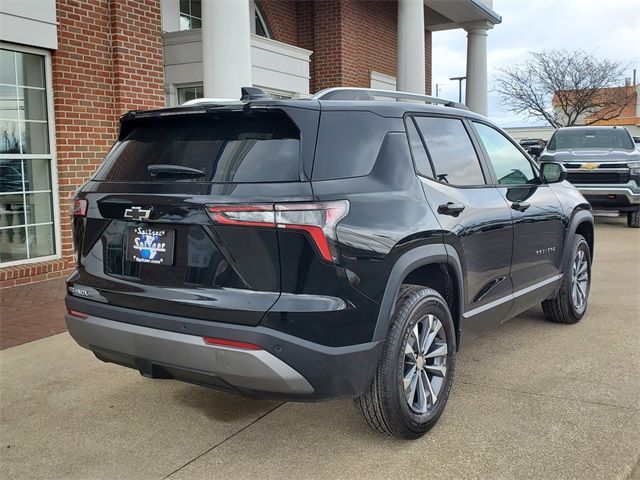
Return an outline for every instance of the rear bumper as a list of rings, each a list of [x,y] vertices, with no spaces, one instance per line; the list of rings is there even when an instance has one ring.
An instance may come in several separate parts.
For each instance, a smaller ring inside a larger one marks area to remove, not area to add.
[[[640,205],[640,189],[634,189],[628,186],[599,185],[597,186],[575,185],[576,187],[590,203],[596,209],[604,208],[615,209],[637,209]]]
[[[67,296],[67,308],[88,314],[87,319],[67,314],[66,321],[69,332],[79,345],[90,350],[101,360],[137,369],[142,375],[152,378],[171,378],[210,387],[253,396],[308,401],[345,396],[355,396],[364,393],[369,385],[376,367],[382,346],[379,342],[343,347],[329,347],[308,342],[267,328],[233,325],[172,317],[185,333],[155,328],[138,324],[139,317],[152,315],[144,312],[110,306]],[[205,344],[202,335],[251,343],[261,346],[260,351]],[[168,316],[155,314],[158,319],[166,322]]]

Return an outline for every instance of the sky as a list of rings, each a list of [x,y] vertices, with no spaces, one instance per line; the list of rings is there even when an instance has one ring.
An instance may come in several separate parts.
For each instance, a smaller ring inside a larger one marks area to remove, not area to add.
[[[640,0],[493,0],[493,10],[502,16],[502,23],[488,32],[488,69],[489,109],[488,116],[502,127],[509,127],[533,125],[544,125],[544,121],[527,118],[527,114],[517,115],[504,109],[497,94],[493,92],[496,69],[526,62],[529,52],[556,49],[583,50],[598,57],[619,61],[629,65],[626,76],[631,77],[633,68],[638,69],[637,76],[640,80]],[[464,76],[466,68],[466,31],[459,29],[433,33],[433,48],[432,57],[433,81],[432,93],[436,93],[436,83],[438,84],[439,96],[458,101],[458,81],[449,81],[450,77]]]

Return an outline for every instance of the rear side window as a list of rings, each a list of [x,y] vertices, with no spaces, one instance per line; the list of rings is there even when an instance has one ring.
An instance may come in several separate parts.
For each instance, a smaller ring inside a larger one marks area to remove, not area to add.
[[[324,180],[355,177],[368,175],[372,170],[386,134],[390,129],[389,123],[383,118],[370,112],[352,111],[328,111],[322,113],[320,124],[313,170],[313,180]]]
[[[189,181],[224,183],[242,183],[298,181],[300,177],[300,150],[299,131],[287,115],[281,112],[254,112],[250,115],[239,112],[220,113],[214,117],[188,118],[164,118],[140,120],[123,138],[115,144],[94,176],[94,180],[116,182]],[[147,168],[151,165],[172,165],[196,169],[205,172],[203,176],[167,174],[152,176]]]
[[[438,117],[415,117],[416,124],[425,142],[428,155],[435,170],[436,179],[443,183],[462,186],[475,185],[484,185],[485,181],[477,154],[462,120]]]

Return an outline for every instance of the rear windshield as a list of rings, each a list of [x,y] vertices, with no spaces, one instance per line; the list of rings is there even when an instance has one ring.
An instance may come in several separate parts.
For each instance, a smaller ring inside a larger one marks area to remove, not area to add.
[[[189,181],[224,183],[242,183],[298,181],[300,177],[300,150],[299,131],[287,115],[282,112],[254,112],[250,114],[231,112],[197,118],[164,118],[140,120],[127,135],[114,145],[93,178],[98,181],[127,182]],[[148,167],[157,165],[185,167],[202,171],[202,175],[186,174],[169,169],[160,174],[152,175]]]
[[[575,129],[577,130],[559,130],[555,132],[549,143],[548,148],[550,150],[585,149],[597,148],[610,149],[626,149],[630,150],[634,148],[633,142],[631,137],[627,131],[622,129],[616,130],[611,129],[609,130]]]

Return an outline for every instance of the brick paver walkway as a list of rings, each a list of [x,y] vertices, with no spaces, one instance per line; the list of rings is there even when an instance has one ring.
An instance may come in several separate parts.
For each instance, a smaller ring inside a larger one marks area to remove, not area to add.
[[[65,283],[63,277],[31,284],[7,288],[0,290],[0,349],[4,349],[46,337],[66,331],[64,316],[66,310],[64,305]]]

